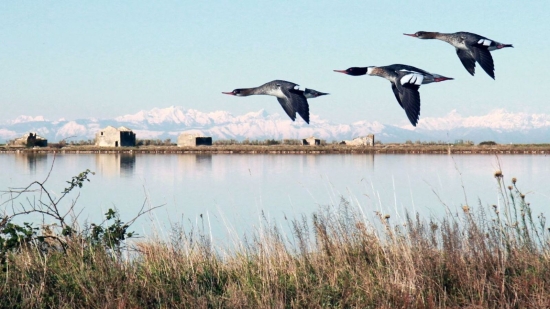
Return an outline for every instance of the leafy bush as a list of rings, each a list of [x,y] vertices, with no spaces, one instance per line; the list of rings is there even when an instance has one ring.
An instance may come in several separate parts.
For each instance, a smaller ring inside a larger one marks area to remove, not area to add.
[[[68,215],[72,213],[76,202],[73,202],[68,211],[61,209],[60,203],[71,191],[83,187],[84,183],[90,181],[89,176],[95,174],[88,169],[66,182],[70,185],[63,190],[61,195],[57,198],[45,187],[46,180],[42,182],[36,181],[19,191],[10,191],[13,197],[1,205],[14,211],[0,219],[0,264],[5,264],[7,254],[11,252],[20,252],[30,247],[36,247],[43,255],[52,250],[66,252],[71,243],[78,243],[93,247],[100,247],[110,250],[114,253],[120,254],[125,239],[135,237],[136,233],[127,231],[136,219],[152,209],[144,211],[144,206],[134,218],[126,223],[122,221],[116,209],[109,209],[105,215],[105,220],[99,223],[88,224],[81,228],[75,218],[69,220]],[[39,228],[30,223],[25,222],[21,224],[17,223],[15,219],[24,218],[33,214],[38,214],[51,221]],[[25,195],[38,193],[41,198],[37,201],[33,199],[26,198],[27,204],[20,203],[17,201]]]

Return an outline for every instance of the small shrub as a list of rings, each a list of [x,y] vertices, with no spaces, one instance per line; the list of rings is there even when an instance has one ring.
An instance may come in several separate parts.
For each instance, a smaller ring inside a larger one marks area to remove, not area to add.
[[[89,176],[95,174],[88,169],[66,181],[68,185],[57,198],[44,186],[47,179],[43,182],[35,181],[20,191],[8,191],[13,197],[0,205],[11,205],[11,213],[0,218],[0,265],[5,265],[8,253],[18,252],[34,246],[42,255],[52,250],[65,252],[69,245],[74,242],[93,247],[100,247],[110,250],[114,253],[120,254],[124,240],[135,236],[135,233],[127,231],[135,220],[149,211],[142,208],[134,218],[125,223],[121,220],[117,209],[109,209],[105,216],[105,220],[99,223],[92,223],[80,228],[75,218],[70,222],[66,216],[74,210],[74,202],[68,211],[60,209],[60,203],[69,193],[75,189],[83,187],[84,183],[90,181]],[[39,214],[43,219],[43,224],[41,228],[35,226],[31,223],[25,222],[21,224],[15,223],[15,218],[24,218],[31,214]],[[39,192],[40,200],[27,199],[27,206],[17,200],[25,194]]]
[[[455,140],[454,145],[474,145],[474,142],[470,140],[457,139],[459,140]]]
[[[174,145],[171,140],[170,138],[164,140],[158,139],[137,139],[136,142],[136,146],[170,146]]]
[[[281,142],[277,140],[273,139],[267,139],[266,141],[265,139],[265,144],[268,145],[277,145],[281,144]]]
[[[302,141],[298,139],[283,139],[282,142],[283,145],[302,145]]]

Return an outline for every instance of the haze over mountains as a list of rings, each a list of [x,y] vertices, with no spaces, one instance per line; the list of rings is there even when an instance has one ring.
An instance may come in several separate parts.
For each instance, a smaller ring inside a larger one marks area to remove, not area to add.
[[[35,132],[53,142],[66,138],[77,140],[93,139],[96,132],[107,125],[129,127],[135,131],[138,139],[162,139],[171,138],[174,142],[180,133],[185,131],[200,132],[215,139],[297,139],[307,137],[312,135],[328,141],[349,139],[371,133],[376,135],[376,139],[383,142],[428,141],[440,141],[453,142],[458,139],[471,140],[477,143],[482,141],[491,140],[501,143],[548,143],[550,139],[550,115],[544,114],[511,113],[502,109],[494,110],[486,115],[464,117],[454,110],[445,116],[437,118],[421,118],[417,128],[407,125],[394,125],[362,121],[346,124],[335,123],[312,114],[310,126],[299,120],[293,122],[284,115],[275,113],[270,114],[263,110],[242,115],[234,115],[226,111],[219,111],[207,113],[178,106],[164,108],[158,108],[117,117],[113,119],[104,119],[88,118],[71,120],[61,119],[52,121],[40,116],[23,115],[11,120],[0,123],[0,142],[4,142],[30,132]]]

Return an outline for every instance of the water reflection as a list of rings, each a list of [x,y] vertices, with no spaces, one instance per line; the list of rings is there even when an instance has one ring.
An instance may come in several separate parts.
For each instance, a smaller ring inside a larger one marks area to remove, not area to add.
[[[375,167],[374,161],[375,157],[374,153],[369,153],[364,155],[366,165],[369,166],[370,166],[371,169],[374,170],[374,165]]]
[[[448,209],[460,211],[462,206],[470,202],[477,205],[478,198],[484,207],[499,203],[499,195],[493,174],[496,169],[502,170],[507,184],[516,176],[520,188],[529,193],[526,198],[533,206],[533,213],[546,212],[550,199],[550,193],[547,179],[550,172],[550,158],[538,155],[503,155],[498,157],[482,155],[402,155],[343,154],[327,155],[169,154],[164,155],[136,154],[98,154],[58,155],[55,160],[55,171],[50,177],[53,187],[64,188],[67,180],[88,167],[97,173],[80,193],[79,203],[84,210],[81,217],[101,215],[99,208],[104,209],[116,205],[123,214],[133,214],[137,205],[142,205],[145,193],[150,206],[167,205],[153,213],[162,224],[169,224],[180,218],[194,218],[207,212],[213,233],[234,229],[238,235],[242,230],[255,228],[263,213],[271,220],[286,223],[285,218],[298,218],[318,210],[319,205],[337,205],[343,195],[368,216],[376,211],[391,215],[392,220],[401,220],[406,212],[437,216],[445,213]],[[36,179],[46,179],[54,155],[0,155],[1,168],[0,188],[19,187]],[[152,224],[144,222],[143,228],[148,231]],[[373,168],[375,156],[377,168]]]
[[[97,154],[95,158],[96,162],[96,171],[102,175],[109,176],[131,176],[135,168],[135,163],[136,159],[134,154],[126,153],[115,153],[113,154]]]
[[[37,168],[40,169],[47,165],[47,159],[48,155],[45,153],[24,153],[20,154],[17,154],[15,157],[16,164],[18,165],[23,173],[32,175],[36,174]]]
[[[374,160],[375,156],[373,152],[369,154],[348,154],[326,155],[300,155],[301,163],[300,168],[305,170],[312,169],[318,169],[326,166],[326,164],[333,165],[337,168],[339,166],[351,166],[359,170],[366,169],[372,171],[374,170]]]
[[[212,166],[212,154],[196,154],[195,160],[196,160],[197,165],[202,165],[203,167],[207,167],[211,168]]]
[[[183,170],[187,173],[192,173],[199,172],[203,169],[210,170],[212,169],[212,154],[185,154],[181,155],[178,155],[177,159],[179,170]]]
[[[132,153],[123,153],[121,154],[120,155],[120,166],[121,174],[125,176],[131,176],[133,173],[135,166],[136,159],[134,154]]]

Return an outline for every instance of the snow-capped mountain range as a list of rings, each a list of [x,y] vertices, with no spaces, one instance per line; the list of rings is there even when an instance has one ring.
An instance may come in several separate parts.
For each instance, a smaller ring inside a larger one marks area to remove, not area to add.
[[[407,140],[438,141],[453,142],[458,139],[469,140],[476,142],[491,140],[501,143],[546,143],[550,141],[550,115],[544,114],[511,113],[501,109],[492,111],[488,115],[464,117],[454,110],[444,117],[421,119],[417,127],[392,125],[373,122],[360,121],[349,124],[338,124],[311,114],[310,126],[300,120],[293,122],[284,115],[275,113],[271,115],[264,110],[236,116],[226,111],[219,111],[207,113],[177,106],[158,108],[117,117],[113,119],[101,119],[91,118],[71,120],[61,119],[50,121],[41,116],[33,116],[23,115],[0,124],[0,142],[13,139],[29,132],[35,132],[53,142],[68,138],[78,140],[93,139],[97,131],[109,125],[117,127],[124,126],[133,129],[139,139],[162,139],[171,138],[174,142],[181,132],[198,132],[216,139],[296,139],[313,136],[329,141],[349,139],[374,133],[377,140],[384,142],[403,142]]]

